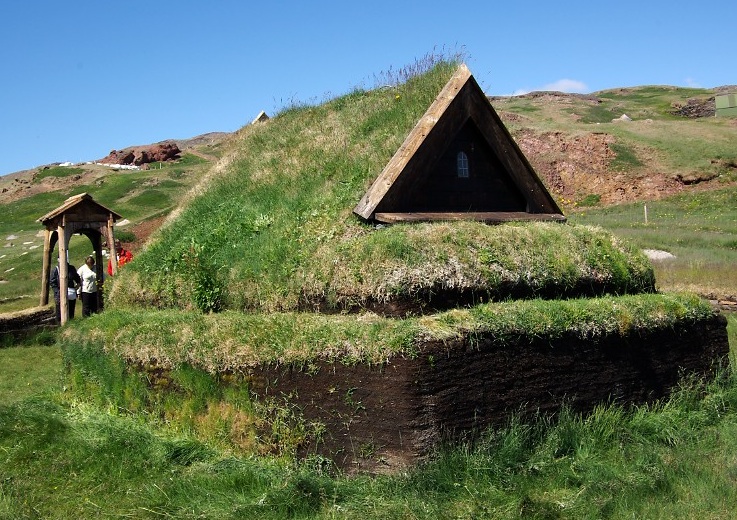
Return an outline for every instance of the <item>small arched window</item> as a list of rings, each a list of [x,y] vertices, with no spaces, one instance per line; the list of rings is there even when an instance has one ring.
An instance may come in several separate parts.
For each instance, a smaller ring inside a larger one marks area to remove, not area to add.
[[[463,151],[459,151],[457,155],[457,174],[458,178],[469,178],[469,163],[467,154]]]

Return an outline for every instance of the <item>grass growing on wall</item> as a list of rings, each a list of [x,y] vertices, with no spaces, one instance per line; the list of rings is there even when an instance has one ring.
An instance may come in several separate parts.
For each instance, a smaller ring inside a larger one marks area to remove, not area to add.
[[[455,69],[455,63],[441,61],[424,74],[412,76],[405,83],[372,91],[358,90],[319,106],[297,106],[281,112],[266,123],[244,128],[239,134],[226,175],[213,176],[172,225],[161,233],[160,240],[141,253],[123,276],[128,281],[113,292],[112,303],[117,301],[119,292],[134,293],[120,298],[137,300],[148,286],[172,301],[186,302],[187,295],[198,291],[186,281],[198,278],[206,293],[221,291],[223,304],[230,308],[257,307],[264,294],[294,307],[299,294],[293,286],[295,274],[312,266],[304,264],[323,244],[366,232],[369,228],[359,222],[351,213],[352,208],[441,90]],[[189,303],[205,310],[216,310],[218,298],[209,298],[205,293],[200,305]]]
[[[504,348],[507,340],[521,337],[557,339],[564,336],[586,338],[636,334],[636,331],[665,329],[709,318],[714,311],[708,303],[691,294],[646,294],[638,295],[560,301],[524,300],[485,304],[421,317],[396,320],[371,314],[337,315],[302,313],[247,314],[234,312],[205,314],[195,311],[112,310],[65,326],[60,339],[68,374],[68,388],[73,394],[91,400],[96,406],[140,414],[161,422],[174,431],[204,439],[224,449],[231,449],[241,454],[294,455],[301,445],[317,446],[323,430],[320,424],[307,423],[287,399],[269,398],[252,403],[249,393],[251,382],[250,367],[293,365],[297,371],[320,361],[348,365],[363,363],[378,365],[397,357],[422,356],[422,345],[430,341],[452,342],[469,338],[492,340],[497,348]],[[464,348],[479,348],[474,340]]]
[[[348,235],[328,232],[325,239],[310,237],[308,226],[301,226],[285,237],[272,233],[273,220],[261,214],[245,221],[242,238],[251,247],[234,257],[222,258],[237,246],[213,250],[214,246],[192,240],[174,245],[156,266],[141,265],[127,273],[126,286],[119,287],[113,296],[113,305],[157,308],[180,307],[206,310],[287,311],[321,305],[338,310],[397,300],[427,302],[447,291],[473,293],[476,301],[500,300],[513,296],[520,298],[555,297],[653,292],[654,284],[652,267],[644,255],[601,229],[541,223],[511,224],[492,226],[476,223],[401,225],[376,230],[366,227]],[[139,286],[145,279],[148,286]]]
[[[295,465],[286,459],[236,456],[213,443],[203,442],[185,433],[162,429],[146,415],[128,415],[111,407],[103,409],[78,401],[56,401],[35,397],[9,405],[1,393],[0,412],[0,518],[83,518],[99,516],[146,518],[403,518],[584,518],[730,518],[737,495],[733,482],[737,404],[737,382],[732,372],[724,371],[710,384],[687,380],[668,400],[627,410],[614,406],[601,407],[585,418],[565,412],[554,422],[546,419],[524,424],[511,419],[507,427],[487,431],[475,446],[465,445],[440,449],[433,461],[402,475],[346,477],[332,471],[328,462],[316,457]],[[182,374],[180,380],[196,392],[207,391],[208,382],[200,375]],[[730,315],[730,340],[736,336],[737,320]]]
[[[476,335],[494,338],[503,344],[504,337],[521,335],[555,338],[570,334],[583,338],[632,333],[637,330],[653,330],[707,318],[714,312],[709,304],[695,295],[670,293],[564,300],[521,300],[483,304],[467,309],[458,309],[436,314],[398,320],[371,314],[339,314],[289,313],[247,314],[235,312],[205,314],[195,311],[170,310],[155,312],[127,309],[110,310],[88,319],[75,321],[62,332],[61,341],[70,353],[89,352],[94,358],[104,352],[124,359],[136,367],[152,363],[166,370],[188,365],[214,375],[264,364],[300,364],[318,359],[348,364],[359,363],[382,363],[396,356],[416,356],[421,344],[428,340],[447,340]]]
[[[458,274],[460,286],[480,292],[480,296],[493,297],[499,268],[503,283],[517,284],[521,291],[534,296],[542,291],[566,295],[564,287],[545,287],[557,279],[575,287],[577,275],[585,284],[589,276],[620,279],[609,291],[620,293],[647,286],[646,262],[632,254],[624,269],[633,268],[630,281],[623,280],[620,260],[607,265],[602,257],[587,265],[587,259],[573,259],[570,253],[589,247],[585,252],[595,254],[595,244],[578,235],[579,242],[569,248],[567,258],[583,262],[583,272],[575,273],[571,265],[553,264],[538,246],[523,244],[529,258],[508,269],[503,266],[481,266],[482,278],[470,274],[480,265],[466,245],[478,238],[481,257],[492,263],[498,231],[478,231],[489,227],[478,224],[457,224],[451,233],[441,225],[416,226],[425,236],[400,226],[379,230],[360,222],[350,211],[455,70],[455,64],[444,62],[400,85],[372,91],[356,91],[319,106],[298,106],[282,112],[264,124],[245,127],[240,133],[226,175],[212,176],[180,214],[121,276],[111,295],[111,305],[185,306],[206,311],[232,310],[293,310],[322,299],[339,309],[370,300],[381,301],[393,296],[410,297],[440,291],[448,274]],[[531,226],[535,233],[518,228],[525,237],[543,233],[544,227]],[[542,287],[523,287],[531,272]],[[416,272],[401,271],[405,258],[415,264]],[[435,274],[432,280],[424,280],[421,272]],[[614,246],[620,255],[624,246]]]

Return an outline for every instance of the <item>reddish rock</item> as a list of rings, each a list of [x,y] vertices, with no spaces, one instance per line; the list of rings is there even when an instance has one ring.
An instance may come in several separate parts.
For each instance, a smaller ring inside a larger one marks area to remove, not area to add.
[[[165,142],[143,147],[134,147],[121,150],[112,150],[109,155],[97,162],[104,164],[110,164],[133,165],[140,166],[148,163],[169,161],[179,159],[181,151],[175,143],[169,142]]]
[[[133,163],[134,155],[133,151],[119,150],[113,150],[106,157],[96,162],[104,164],[121,164],[128,165]]]

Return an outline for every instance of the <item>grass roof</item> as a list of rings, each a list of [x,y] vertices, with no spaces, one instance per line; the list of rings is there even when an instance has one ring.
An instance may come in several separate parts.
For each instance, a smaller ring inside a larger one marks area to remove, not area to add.
[[[511,338],[538,338],[623,336],[645,330],[669,328],[681,323],[694,323],[712,316],[715,311],[707,301],[688,293],[630,295],[617,297],[587,298],[559,301],[536,299],[489,303],[469,308],[398,320],[367,313],[358,315],[305,313],[243,313],[230,311],[206,314],[196,311],[168,310],[153,312],[142,310],[109,310],[85,320],[74,320],[74,326],[65,328],[61,341],[75,351],[89,350],[94,355],[103,351],[134,363],[172,369],[187,365],[213,373],[242,370],[264,364],[304,363],[319,360],[351,364],[360,362],[383,363],[397,356],[418,356],[428,342],[443,342],[451,348],[454,341],[490,338],[501,348],[510,348],[506,342]]]
[[[108,302],[110,307],[198,308],[207,311],[288,311],[312,308],[336,311],[401,302],[414,305],[453,291],[475,301],[512,297],[575,296],[586,292],[618,294],[654,290],[653,271],[645,258],[600,229],[541,224],[517,224],[494,227],[469,222],[377,227],[360,222],[351,211],[457,68],[455,61],[441,61],[401,83],[368,91],[357,90],[317,106],[291,107],[265,123],[247,126],[240,131],[229,154],[213,170],[157,238],[117,278]]]

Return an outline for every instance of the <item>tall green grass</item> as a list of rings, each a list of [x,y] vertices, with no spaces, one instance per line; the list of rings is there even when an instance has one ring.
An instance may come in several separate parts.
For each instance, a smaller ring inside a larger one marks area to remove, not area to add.
[[[115,373],[124,369],[123,361],[144,368],[152,363],[162,369],[169,370],[188,365],[213,375],[242,371],[253,366],[273,364],[303,364],[318,359],[348,364],[363,363],[380,364],[399,356],[417,356],[424,342],[436,340],[447,341],[471,337],[487,337],[503,349],[506,338],[521,336],[555,338],[570,336],[585,338],[632,334],[639,330],[666,328],[710,318],[714,311],[709,304],[694,294],[662,293],[561,300],[513,300],[480,304],[473,307],[398,320],[372,314],[268,313],[225,312],[204,314],[198,311],[166,310],[153,312],[145,309],[113,309],[84,320],[74,320],[65,329],[60,340],[72,365],[89,366],[86,371],[89,378],[106,378],[108,367],[97,368],[98,359],[121,357],[120,366],[114,369]]]
[[[271,458],[235,456],[185,434],[162,429],[145,416],[130,416],[79,402],[31,398],[0,408],[0,519],[93,517],[174,518],[519,518],[730,518],[737,494],[733,479],[737,468],[737,379],[726,369],[713,382],[686,381],[670,399],[630,410],[614,406],[602,407],[585,417],[565,412],[555,421],[541,417],[537,422],[523,423],[511,419],[508,426],[487,432],[476,444],[441,448],[431,461],[403,475],[347,477],[336,472],[327,461],[315,457],[298,464]],[[729,316],[730,340],[736,338],[737,318]]]
[[[727,187],[717,190],[679,195],[656,201],[592,209],[570,214],[569,218],[572,222],[598,225],[625,239],[639,248],[662,250],[673,254],[676,258],[653,262],[657,285],[660,290],[687,290],[723,296],[734,296],[737,292],[737,272],[734,268],[737,263],[737,188]]]
[[[18,402],[29,397],[49,392],[58,391],[62,381],[61,358],[61,350],[55,346],[55,336],[53,332],[44,332],[34,335],[22,342],[22,346],[6,346],[0,342],[0,402],[7,404]]]

